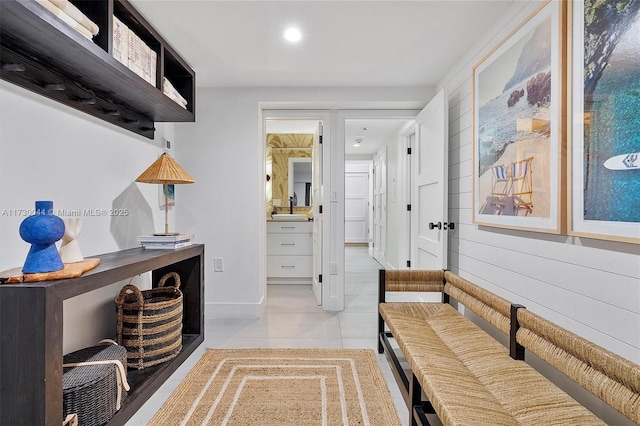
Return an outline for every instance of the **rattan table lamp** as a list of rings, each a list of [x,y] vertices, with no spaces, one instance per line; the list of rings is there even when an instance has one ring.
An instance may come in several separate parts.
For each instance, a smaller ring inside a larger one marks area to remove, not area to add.
[[[169,233],[168,222],[168,184],[188,184],[196,182],[173,158],[166,153],[164,153],[137,178],[136,182],[156,184],[160,184],[164,185],[165,209],[165,224],[164,233],[157,233],[153,235],[177,235],[177,233]]]

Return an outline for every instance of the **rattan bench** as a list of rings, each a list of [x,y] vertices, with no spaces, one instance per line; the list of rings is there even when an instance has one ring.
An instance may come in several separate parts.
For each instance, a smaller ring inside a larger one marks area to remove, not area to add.
[[[434,413],[444,425],[574,424],[579,426],[605,423],[524,361],[525,349],[530,350],[636,423],[640,422],[640,367],[575,335],[521,307],[510,302],[448,271],[381,271],[379,297],[379,353],[385,352],[407,403],[412,424],[429,424],[425,413]],[[442,292],[442,302],[385,302],[388,291]],[[510,347],[505,346],[453,307],[456,300],[495,328]],[[407,375],[390,342],[393,337],[410,367]],[[385,323],[390,331],[385,331]]]

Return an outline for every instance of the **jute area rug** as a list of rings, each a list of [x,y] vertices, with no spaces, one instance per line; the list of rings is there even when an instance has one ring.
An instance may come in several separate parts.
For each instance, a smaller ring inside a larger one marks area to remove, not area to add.
[[[348,425],[399,426],[400,422],[391,396],[379,367],[375,353],[371,350],[329,349],[207,349],[203,356],[153,418],[149,424],[153,426],[178,425],[291,426],[314,425]]]

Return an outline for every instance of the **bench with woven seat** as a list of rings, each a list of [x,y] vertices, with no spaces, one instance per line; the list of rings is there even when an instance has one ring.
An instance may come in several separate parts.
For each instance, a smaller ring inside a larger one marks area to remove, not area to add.
[[[426,414],[435,414],[444,425],[474,425],[551,424],[600,425],[604,422],[524,361],[525,349],[536,355],[636,423],[640,423],[640,366],[610,352],[550,322],[521,306],[512,303],[448,271],[381,271],[379,278],[379,353],[385,352],[409,409],[411,424],[429,424]],[[443,302],[386,302],[386,292],[441,292]],[[456,301],[491,325],[508,343],[501,343],[456,309]],[[393,337],[410,368],[407,374],[391,343]]]

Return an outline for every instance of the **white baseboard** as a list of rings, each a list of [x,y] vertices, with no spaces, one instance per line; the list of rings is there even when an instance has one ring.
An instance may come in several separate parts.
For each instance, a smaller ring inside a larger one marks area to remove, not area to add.
[[[236,303],[211,303],[209,302],[205,303],[205,319],[236,319],[240,318],[253,319],[261,318],[265,308],[265,298],[259,303],[250,304],[248,303],[244,304]]]

